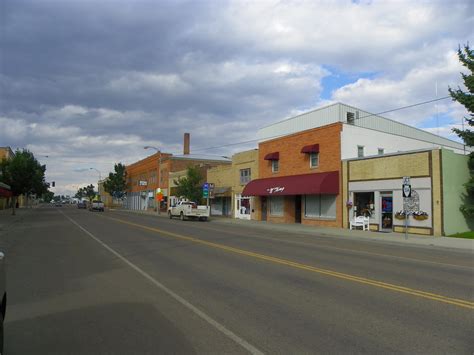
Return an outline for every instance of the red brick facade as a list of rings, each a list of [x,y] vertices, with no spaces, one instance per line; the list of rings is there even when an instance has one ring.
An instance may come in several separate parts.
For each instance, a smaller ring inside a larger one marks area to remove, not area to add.
[[[341,139],[342,123],[336,123],[330,125],[305,131],[279,138],[263,142],[259,144],[259,178],[267,178],[279,176],[286,176],[337,171],[339,172],[339,193],[336,198],[336,218],[309,218],[305,216],[304,195],[301,199],[301,224],[342,227],[342,199],[341,188],[342,184],[341,163]],[[267,220],[276,223],[295,223],[295,196],[284,196],[284,215],[281,217],[271,216],[268,207]],[[319,144],[319,162],[318,166],[314,168],[310,167],[310,161],[309,154],[301,153],[301,149],[305,146]],[[279,152],[279,172],[272,172],[272,162],[264,159],[267,154],[276,152]],[[261,197],[259,203],[257,203],[258,209],[261,209]],[[256,214],[261,216],[261,210]]]

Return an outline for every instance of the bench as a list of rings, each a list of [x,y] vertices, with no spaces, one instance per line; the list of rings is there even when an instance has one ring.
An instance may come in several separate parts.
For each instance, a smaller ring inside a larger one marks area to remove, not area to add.
[[[362,230],[369,230],[369,217],[359,216],[355,217],[354,217],[352,221],[350,221],[350,230],[354,229],[352,228],[362,227]]]

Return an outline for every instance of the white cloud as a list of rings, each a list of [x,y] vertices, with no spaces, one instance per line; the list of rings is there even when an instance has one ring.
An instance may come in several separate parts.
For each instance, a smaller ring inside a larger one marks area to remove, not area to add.
[[[163,74],[155,73],[131,72],[123,75],[116,79],[111,80],[108,86],[111,89],[117,91],[156,91],[171,95],[176,95],[184,93],[190,89],[190,85],[181,78],[179,74]]]
[[[14,147],[27,147],[37,154],[47,155],[48,176],[56,179],[60,189],[96,180],[95,174],[90,171],[79,174],[73,169],[95,167],[105,174],[118,161],[130,163],[152,153],[142,149],[146,145],[158,146],[166,151],[180,153],[182,149],[182,133],[191,132],[193,149],[251,140],[259,127],[334,101],[342,101],[373,112],[379,112],[434,98],[436,81],[440,96],[445,96],[448,85],[455,87],[459,84],[461,67],[453,50],[473,37],[474,20],[471,2],[341,1],[330,2],[232,1],[224,3],[209,2],[162,2],[157,13],[155,3],[141,2],[123,7],[105,1],[93,8],[94,16],[89,16],[91,7],[80,2],[57,2],[52,6],[38,2],[11,2],[4,61],[0,78],[3,98],[0,113],[0,141]],[[421,125],[438,112],[447,123],[439,131],[453,139],[449,126],[457,123],[466,111],[459,104],[447,101],[396,112],[391,117],[407,123]],[[347,78],[355,78],[351,84],[336,88],[328,100],[322,100],[323,79],[329,76],[347,84]],[[251,144],[204,152],[227,156],[239,149],[253,148]]]
[[[337,89],[331,97],[336,101],[340,101],[375,113],[406,106],[442,97],[449,96],[448,86],[455,86],[455,83],[459,83],[460,73],[463,69],[458,60],[455,52],[450,51],[435,65],[427,66],[422,63],[410,70],[400,78],[389,78],[385,75],[372,79],[360,79],[353,83]],[[384,115],[405,123],[417,126],[428,119],[437,114],[448,114],[454,117],[464,110],[459,104],[453,102],[449,98],[438,102],[385,114]],[[439,90],[436,96],[436,85]]]

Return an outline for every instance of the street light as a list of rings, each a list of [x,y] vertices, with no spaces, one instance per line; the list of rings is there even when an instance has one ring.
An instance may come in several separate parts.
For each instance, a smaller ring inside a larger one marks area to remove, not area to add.
[[[99,180],[97,186],[98,192],[97,190],[98,194],[98,195],[100,199],[99,188],[100,188],[99,183],[100,183],[102,179],[101,177],[101,173],[98,169],[91,167],[90,166],[89,170],[94,170],[98,172],[99,176]]]
[[[144,149],[154,149],[159,153],[160,153],[160,149],[156,147],[152,146],[145,146]]]
[[[91,167],[88,169],[93,170],[94,170],[98,172],[99,176],[99,181],[103,180],[102,179],[101,177],[101,173],[98,169]]]

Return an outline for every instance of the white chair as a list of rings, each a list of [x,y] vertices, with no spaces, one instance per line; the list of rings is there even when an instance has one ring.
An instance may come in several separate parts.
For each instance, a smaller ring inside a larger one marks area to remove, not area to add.
[[[350,220],[350,230],[351,230],[360,226],[362,227],[362,230],[369,230],[369,226],[370,222],[369,217],[359,216],[355,216],[351,222]]]

